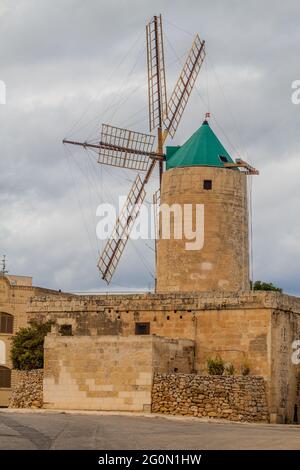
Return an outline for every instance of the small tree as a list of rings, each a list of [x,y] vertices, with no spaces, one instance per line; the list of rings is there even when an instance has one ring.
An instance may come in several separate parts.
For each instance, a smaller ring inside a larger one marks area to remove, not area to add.
[[[44,338],[51,329],[52,322],[50,321],[43,323],[33,321],[29,322],[30,326],[25,328],[21,328],[12,339],[11,357],[14,369],[25,370],[39,369],[44,367]]]
[[[271,283],[264,282],[257,280],[253,285],[253,290],[272,291],[282,292],[283,291],[282,288],[277,287]]]

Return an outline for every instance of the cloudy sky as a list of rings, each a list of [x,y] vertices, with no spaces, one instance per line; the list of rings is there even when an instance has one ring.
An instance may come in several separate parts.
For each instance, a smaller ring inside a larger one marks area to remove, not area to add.
[[[116,202],[119,194],[126,195],[135,176],[133,172],[98,166],[95,155],[76,148],[67,148],[61,142],[64,137],[95,140],[99,135],[100,123],[106,122],[147,132],[147,95],[146,82],[145,25],[152,15],[162,13],[164,21],[168,92],[171,91],[196,31],[206,40],[207,58],[173,144],[182,144],[201,123],[205,112],[211,111],[211,126],[232,156],[244,158],[260,169],[262,175],[253,178],[253,242],[254,278],[272,281],[291,293],[300,295],[300,224],[299,213],[300,191],[300,105],[291,104],[292,82],[300,77],[299,52],[300,45],[299,4],[298,0],[269,0],[245,2],[235,1],[167,0],[0,0],[0,79],[7,84],[6,105],[0,105],[0,251],[7,255],[10,273],[34,276],[34,284],[71,291],[88,291],[107,290],[97,271],[97,259],[103,245],[95,236],[97,206],[102,202]],[[134,242],[130,241],[110,289],[123,291],[129,289],[152,289],[154,281],[154,263],[153,242]],[[157,187],[156,175],[149,186],[147,201],[151,201],[152,193]]]

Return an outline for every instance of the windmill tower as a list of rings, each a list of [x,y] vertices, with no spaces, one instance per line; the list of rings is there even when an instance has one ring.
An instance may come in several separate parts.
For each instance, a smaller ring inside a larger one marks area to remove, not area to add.
[[[246,179],[248,174],[259,174],[256,170],[242,160],[233,161],[211,128],[206,118],[202,125],[182,147],[167,147],[166,164],[166,171],[162,176],[161,207],[171,208],[177,205],[181,209],[179,213],[180,219],[176,219],[176,214],[170,221],[170,238],[164,239],[160,237],[157,244],[157,292],[201,292],[224,291],[236,292],[250,290],[249,275],[248,217],[247,200],[247,186]],[[200,246],[189,249],[190,237],[185,236],[184,225],[184,209],[191,204],[192,221],[196,220],[196,206],[201,205],[203,215],[199,229],[204,230]],[[174,224],[180,225],[181,237],[176,238]],[[160,223],[166,223],[164,219],[170,215],[162,211]]]
[[[138,173],[123,208],[117,220],[111,236],[107,242],[101,255],[98,264],[102,279],[109,284],[117,267],[129,237],[132,228],[138,216],[146,194],[145,188],[157,163],[159,164],[160,184],[162,180],[165,157],[164,151],[164,144],[168,136],[174,137],[196,80],[205,56],[205,41],[201,41],[197,33],[174,89],[169,99],[167,100],[162,22],[161,15],[153,17],[146,27],[148,83],[149,121],[150,132],[157,130],[156,151],[153,150],[155,139],[153,135],[115,127],[108,124],[103,124],[99,143],[95,144],[64,139],[62,143],[80,146],[99,150],[98,163],[145,172],[143,179]],[[159,202],[159,190],[155,195],[155,202]]]

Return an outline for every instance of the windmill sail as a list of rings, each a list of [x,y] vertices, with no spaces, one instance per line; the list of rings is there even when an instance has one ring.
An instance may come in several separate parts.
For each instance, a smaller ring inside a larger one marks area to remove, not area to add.
[[[153,152],[153,147],[155,139],[154,136],[116,127],[106,124],[102,124],[101,138],[100,142],[98,163],[119,167],[141,171],[147,171],[149,162],[149,157]]]
[[[167,102],[166,85],[163,42],[162,23],[161,15],[159,16],[154,16],[150,23],[146,27],[147,51],[148,81],[149,116],[149,122],[150,132],[157,127],[162,127],[163,118],[165,118],[167,114]]]
[[[144,188],[145,184],[141,179],[139,175],[137,175],[126,201],[118,218],[110,238],[107,242],[98,263],[98,267],[102,275],[102,279],[109,283],[115,271],[128,239],[132,228],[138,216],[140,208],[145,198],[146,193]]]
[[[205,41],[201,41],[198,34],[197,34],[194,41],[186,61],[168,103],[168,115],[164,122],[164,124],[169,134],[174,137],[183,113],[202,65],[205,55]]]
[[[64,139],[64,143],[90,148],[98,152],[98,163],[146,172],[143,180],[138,175],[132,187],[125,204],[116,222],[112,235],[106,244],[103,252],[99,259],[98,266],[104,280],[109,284],[124,250],[132,228],[136,220],[145,197],[145,187],[158,161],[159,163],[159,177],[160,185],[162,180],[164,155],[163,146],[168,135],[174,137],[176,131],[194,85],[205,56],[205,43],[196,35],[194,42],[169,101],[167,100],[162,23],[161,15],[153,17],[146,27],[147,51],[148,81],[149,119],[150,132],[157,128],[157,149],[153,152],[154,136],[112,126],[108,124],[102,124],[100,143],[77,142]],[[159,209],[159,192],[155,198],[156,209]],[[156,231],[160,230],[156,225]]]

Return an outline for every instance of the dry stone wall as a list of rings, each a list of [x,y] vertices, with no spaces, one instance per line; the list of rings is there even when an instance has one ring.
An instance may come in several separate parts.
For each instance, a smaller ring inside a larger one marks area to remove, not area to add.
[[[206,417],[227,419],[233,421],[269,422],[269,417],[266,396],[266,389],[263,377],[253,376],[208,376],[189,374],[160,374],[156,373],[154,377],[152,393],[152,413],[178,414],[199,417]]]
[[[10,395],[9,406],[11,408],[41,408],[43,405],[43,369],[38,369],[34,370],[28,371],[23,371],[13,370],[13,374],[15,386],[13,388],[11,396]]]

